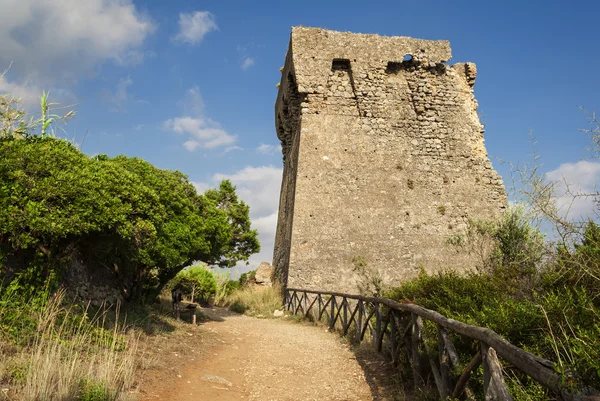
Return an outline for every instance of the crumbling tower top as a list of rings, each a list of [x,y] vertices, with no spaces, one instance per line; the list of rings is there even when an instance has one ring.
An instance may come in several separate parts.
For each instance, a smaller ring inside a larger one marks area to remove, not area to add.
[[[332,60],[349,60],[353,62],[366,63],[373,65],[379,63],[385,66],[390,62],[401,63],[409,57],[417,62],[438,64],[449,61],[451,57],[451,50],[449,41],[443,40],[426,40],[400,36],[392,37],[382,36],[375,34],[359,34],[347,32],[339,32],[317,28],[299,27],[292,27],[290,46],[285,69],[293,66],[296,81],[300,92],[309,92],[326,83],[327,79],[327,72],[331,70]]]

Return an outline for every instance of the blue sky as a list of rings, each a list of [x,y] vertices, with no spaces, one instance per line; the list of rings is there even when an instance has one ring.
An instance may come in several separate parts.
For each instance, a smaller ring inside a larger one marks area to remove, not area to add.
[[[282,164],[273,122],[273,107],[292,25],[304,25],[337,30],[449,40],[454,53],[451,62],[474,61],[479,69],[475,90],[482,122],[486,125],[486,145],[494,166],[509,183],[509,168],[498,161],[529,162],[531,151],[528,133],[532,129],[548,177],[566,177],[581,188],[590,190],[600,177],[600,165],[595,162],[582,162],[589,139],[577,129],[587,127],[587,119],[577,106],[592,110],[600,108],[599,32],[596,19],[600,12],[600,3],[593,1],[413,1],[378,2],[350,1],[174,1],[98,0],[0,0],[0,69],[10,68],[0,83],[0,92],[9,92],[22,97],[24,107],[33,110],[41,89],[50,89],[53,100],[75,107],[78,116],[64,128],[62,135],[75,140],[87,154],[140,156],[161,168],[181,170],[202,190],[225,178],[231,178],[251,206],[253,221],[261,233],[263,252],[252,259],[254,264],[271,258]],[[582,213],[591,205],[579,205]]]

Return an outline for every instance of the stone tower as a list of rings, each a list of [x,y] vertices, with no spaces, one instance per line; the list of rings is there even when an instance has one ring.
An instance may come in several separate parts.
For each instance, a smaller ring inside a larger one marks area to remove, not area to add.
[[[477,69],[473,63],[447,65],[452,53],[449,42],[338,32],[315,28],[295,27],[292,32],[275,108],[277,133],[282,145],[284,169],[273,262],[278,279],[290,287],[356,292],[360,278],[355,269],[365,267],[389,285],[414,277],[422,267],[430,273],[444,269],[469,270],[475,263],[471,256],[459,253],[447,243],[449,238],[464,229],[469,218],[494,218],[508,205],[502,180],[493,169],[484,146],[483,127],[479,122],[473,90]]]

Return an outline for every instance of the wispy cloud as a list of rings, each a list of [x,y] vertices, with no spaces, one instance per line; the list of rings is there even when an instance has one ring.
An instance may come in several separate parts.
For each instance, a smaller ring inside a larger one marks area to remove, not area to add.
[[[19,103],[27,108],[39,104],[39,98],[42,92],[41,88],[32,85],[30,82],[26,81],[22,83],[12,82],[7,81],[4,76],[0,75],[0,94],[8,94],[12,97],[19,100]]]
[[[546,181],[555,182],[555,200],[560,210],[567,219],[574,220],[580,220],[590,218],[598,215],[598,206],[595,200],[598,199],[598,189],[597,187],[600,182],[600,162],[586,161],[585,160],[574,163],[566,163],[562,164],[556,169],[545,174]]]
[[[41,87],[36,85],[29,80],[20,82],[7,80],[5,75],[0,75],[0,94],[7,94],[18,101],[19,107],[30,112],[39,112],[40,104],[40,97],[44,90],[49,93],[50,100],[54,103],[59,103],[53,108],[62,107],[69,107],[74,105],[77,101],[76,95],[69,90],[63,88],[49,87]]]
[[[269,155],[273,155],[281,153],[282,149],[280,145],[260,144],[256,149],[258,152],[264,154]]]
[[[185,101],[181,102],[187,115],[176,117],[168,120],[163,123],[164,128],[175,133],[187,136],[187,140],[182,145],[189,151],[194,151],[200,148],[211,149],[229,145],[233,145],[236,141],[237,137],[228,133],[216,122],[205,116],[204,111],[204,103],[200,93],[199,88],[195,86],[189,89],[187,92]]]
[[[254,58],[248,57],[246,57],[243,61],[241,65],[241,69],[245,71],[246,70],[253,66],[255,63],[255,62]]]
[[[231,147],[227,147],[224,151],[224,153],[228,153],[234,151],[239,151],[243,150],[243,148],[239,146],[229,146]]]
[[[179,32],[174,38],[175,41],[192,45],[199,44],[210,31],[218,30],[214,15],[207,11],[197,11],[193,13],[180,13],[179,18]]]

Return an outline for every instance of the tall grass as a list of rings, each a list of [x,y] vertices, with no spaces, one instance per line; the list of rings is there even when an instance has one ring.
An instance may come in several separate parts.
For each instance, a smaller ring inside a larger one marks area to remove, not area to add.
[[[278,286],[270,287],[252,286],[248,286],[231,293],[223,302],[224,306],[228,306],[234,312],[247,314],[251,316],[257,316],[266,317],[273,316],[273,311],[283,308],[282,288]]]
[[[60,292],[49,299],[48,304],[37,313],[37,331],[31,343],[12,355],[1,355],[0,372],[11,380],[13,389],[26,400],[47,401],[68,401],[72,400],[93,401],[113,401],[126,400],[128,390],[133,386],[138,345],[138,337],[134,334],[126,334],[124,326],[118,323],[109,324],[106,319],[106,313],[100,313],[90,319],[86,313],[78,313],[64,304],[64,295]],[[7,343],[3,341],[5,348]]]

